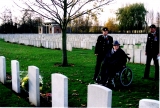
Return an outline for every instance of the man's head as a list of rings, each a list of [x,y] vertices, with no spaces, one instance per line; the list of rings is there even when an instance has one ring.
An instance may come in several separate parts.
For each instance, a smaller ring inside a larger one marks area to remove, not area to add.
[[[120,49],[119,48],[120,44],[119,43],[116,39],[113,43],[113,46],[114,50]]]
[[[153,23],[150,27],[150,32],[153,33],[156,31],[156,27]]]
[[[108,33],[108,28],[107,27],[103,27],[102,29],[103,35],[107,35]]]

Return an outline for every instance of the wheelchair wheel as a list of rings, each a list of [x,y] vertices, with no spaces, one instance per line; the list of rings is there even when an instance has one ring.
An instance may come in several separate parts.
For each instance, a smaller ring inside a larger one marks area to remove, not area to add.
[[[130,69],[127,67],[125,67],[120,74],[119,79],[120,77],[120,82],[122,86],[129,86],[131,83],[133,78],[133,74],[131,70],[132,69]]]

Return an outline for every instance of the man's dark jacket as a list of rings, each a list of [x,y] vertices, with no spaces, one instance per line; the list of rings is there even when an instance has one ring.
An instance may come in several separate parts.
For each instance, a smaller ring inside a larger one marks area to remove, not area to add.
[[[158,55],[159,52],[159,34],[157,30],[156,35],[154,36],[155,35],[150,33],[148,34],[148,37],[147,37],[147,43],[146,43],[146,52],[147,54],[151,54],[152,53],[152,54],[155,54]],[[156,37],[155,37],[156,36]]]
[[[113,46],[113,38],[112,37],[108,35],[106,39],[105,40],[103,35],[101,35],[97,38],[97,42],[95,48],[95,54],[102,55],[106,54],[107,50],[110,50]]]

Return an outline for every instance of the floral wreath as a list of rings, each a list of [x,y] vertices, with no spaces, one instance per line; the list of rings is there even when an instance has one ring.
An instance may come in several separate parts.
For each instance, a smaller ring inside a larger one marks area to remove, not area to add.
[[[20,71],[20,80],[21,80],[20,84],[22,88],[23,89],[28,92],[29,90],[29,85],[28,81],[29,79],[28,75],[28,71]],[[43,78],[40,74],[39,76],[40,90],[41,91],[43,87]]]

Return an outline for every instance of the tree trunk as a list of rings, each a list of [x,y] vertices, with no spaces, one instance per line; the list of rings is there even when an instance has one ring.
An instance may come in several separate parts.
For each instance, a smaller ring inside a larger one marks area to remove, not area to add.
[[[62,58],[63,56],[62,61],[62,66],[67,66],[68,65],[67,56],[67,50],[66,46],[67,42],[66,44],[67,37],[66,34],[66,30],[63,29],[62,32],[62,56],[63,54]]]
[[[67,0],[64,0],[64,14],[63,19],[64,17],[63,21],[62,32],[62,56],[63,54],[62,58],[63,56],[62,60],[63,58],[62,62],[62,66],[68,66],[67,55],[66,43],[67,44],[66,42],[67,38],[66,34],[67,24],[66,16],[67,18]]]

